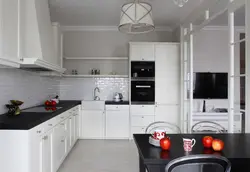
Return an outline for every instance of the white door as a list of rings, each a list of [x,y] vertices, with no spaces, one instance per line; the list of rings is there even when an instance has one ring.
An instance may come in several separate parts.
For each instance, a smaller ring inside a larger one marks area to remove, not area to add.
[[[41,163],[41,172],[52,172],[52,130],[48,132],[41,138],[40,143],[41,158],[42,162]]]
[[[75,142],[75,139],[76,135],[75,137],[76,132],[75,127],[75,117],[73,114],[70,118],[69,116],[70,126],[70,146],[72,147],[73,146]]]
[[[65,146],[64,142],[65,144],[64,134],[64,130],[62,126],[63,125],[58,124],[54,129],[53,134],[53,146],[52,144],[53,150],[53,157],[52,155],[53,169],[55,171],[57,171],[59,167],[62,160],[62,156],[63,158],[65,154]]]
[[[129,111],[106,111],[106,138],[115,138],[125,138],[123,139],[129,138]]]
[[[0,3],[0,58],[6,58],[9,60],[19,61],[18,52],[18,12],[18,1],[16,0],[1,0]]]
[[[104,127],[105,117],[105,112],[103,111],[98,111],[84,110],[82,116],[82,136],[81,136],[82,138],[97,139],[103,139],[104,137],[104,133],[105,125]]]
[[[176,125],[179,126],[180,120],[180,114],[179,109],[180,109],[178,105],[156,105],[155,112],[155,121],[165,121]]]
[[[77,141],[79,139],[80,127],[79,123],[80,117],[79,112],[78,114],[78,110],[75,115],[75,140]]]
[[[156,44],[155,47],[155,96],[155,100],[157,104],[179,104],[180,94],[179,96],[180,88],[180,77],[179,48],[178,44]]]
[[[71,147],[70,143],[71,139],[70,134],[70,122],[69,117],[68,120],[67,118],[65,122],[66,124],[66,143],[67,147],[66,145],[67,152],[69,152]]]
[[[153,61],[155,60],[154,55],[154,44],[152,43],[153,44],[147,43],[137,43],[135,44],[131,43],[130,46],[130,60],[133,61]]]

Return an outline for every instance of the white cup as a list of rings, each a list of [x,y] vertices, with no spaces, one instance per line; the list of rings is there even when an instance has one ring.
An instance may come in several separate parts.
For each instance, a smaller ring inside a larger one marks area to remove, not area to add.
[[[191,152],[193,147],[196,143],[196,140],[194,139],[183,138],[183,145],[184,151],[189,152],[190,150]]]

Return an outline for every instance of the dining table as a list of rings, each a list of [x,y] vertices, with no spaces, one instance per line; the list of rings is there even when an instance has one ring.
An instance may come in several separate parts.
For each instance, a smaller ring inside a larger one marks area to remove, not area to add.
[[[222,156],[226,157],[231,163],[232,169],[231,167],[231,172],[246,172],[250,171],[250,134],[210,134],[208,135],[221,140],[224,142],[224,148],[221,152],[215,151],[211,148],[204,148],[202,142],[202,138],[209,134],[167,134],[171,141],[171,146],[169,150],[162,150],[161,147],[157,147],[150,144],[149,141],[150,134],[134,134],[133,137],[138,150],[139,156],[139,171],[143,172],[147,169],[148,172],[165,172],[165,168],[168,163],[173,160],[181,157],[190,155],[207,154]],[[183,146],[183,138],[193,139],[197,140],[191,152],[185,152]]]

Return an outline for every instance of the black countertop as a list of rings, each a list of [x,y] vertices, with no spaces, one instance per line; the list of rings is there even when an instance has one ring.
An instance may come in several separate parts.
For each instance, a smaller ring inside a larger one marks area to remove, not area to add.
[[[25,112],[21,112],[21,114],[17,116],[13,116],[11,117],[4,114],[5,115],[0,115],[0,130],[28,130],[52,118],[76,106],[81,104],[81,101],[73,101],[61,100],[59,104],[57,106],[62,108],[54,112],[50,113],[43,113]]]
[[[111,101],[105,101],[105,105],[129,105],[129,101],[122,101],[118,102],[110,100]]]

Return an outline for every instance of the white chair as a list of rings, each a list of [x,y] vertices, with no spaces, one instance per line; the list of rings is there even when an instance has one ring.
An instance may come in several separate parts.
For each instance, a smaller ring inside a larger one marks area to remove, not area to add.
[[[180,128],[176,125],[168,122],[160,121],[156,121],[158,122],[154,122],[150,124],[149,124],[145,131],[145,133],[149,134],[153,134],[155,130],[160,129],[165,130],[165,132],[171,134],[171,133],[176,134],[182,133],[181,132]]]
[[[222,126],[219,124],[215,122],[207,121],[203,121],[199,122],[194,125],[193,126],[191,129],[192,133],[226,133],[226,129]]]

